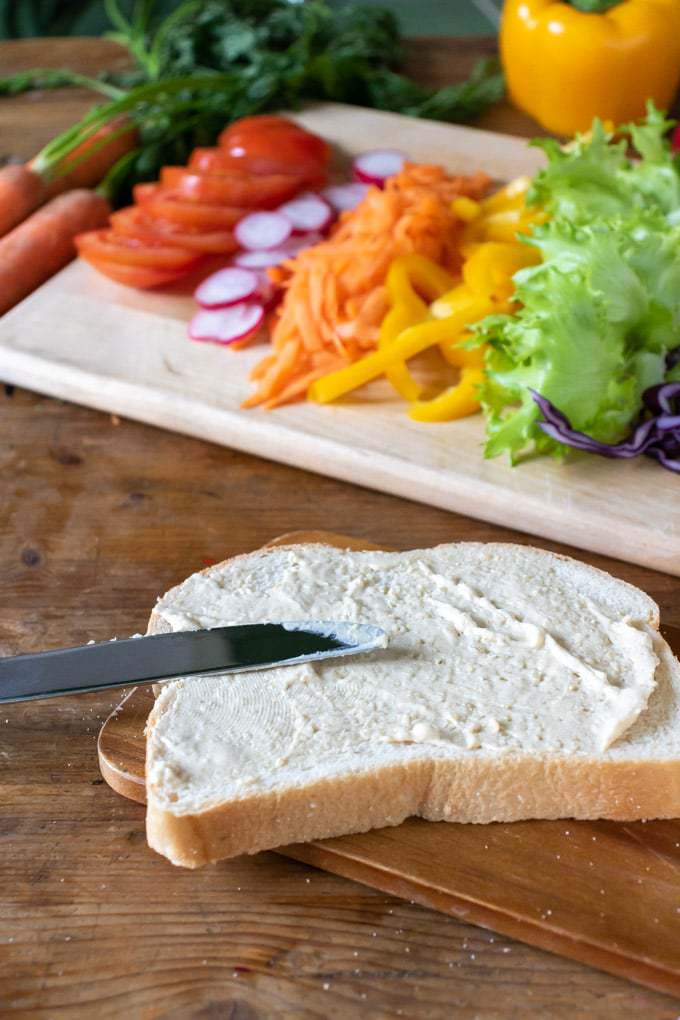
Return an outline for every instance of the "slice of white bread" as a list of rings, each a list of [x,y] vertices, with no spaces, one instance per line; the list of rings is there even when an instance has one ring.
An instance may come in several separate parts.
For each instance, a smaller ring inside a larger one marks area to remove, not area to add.
[[[190,577],[160,599],[148,625],[150,633],[243,623],[318,619],[374,623],[388,631],[389,647],[364,656],[247,673],[180,680],[163,685],[149,719],[147,734],[147,834],[150,845],[176,864],[193,867],[242,853],[395,824],[414,814],[432,820],[481,823],[536,818],[604,818],[625,820],[680,816],[680,665],[658,633],[658,606],[640,590],[580,562],[528,547],[508,544],[460,543],[400,553],[344,550],[320,544],[281,546],[232,559]]]

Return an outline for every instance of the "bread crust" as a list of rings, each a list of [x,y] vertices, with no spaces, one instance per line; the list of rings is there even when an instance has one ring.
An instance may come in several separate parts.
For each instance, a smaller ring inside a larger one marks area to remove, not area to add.
[[[606,760],[595,757],[503,753],[433,760],[427,757],[310,783],[221,803],[195,814],[176,814],[160,803],[152,788],[147,789],[147,838],[150,846],[176,864],[193,869],[221,859],[280,846],[397,825],[412,815],[429,820],[479,824],[536,819],[605,819],[621,821],[680,817],[680,760]],[[149,620],[148,633],[162,633],[172,629],[155,610]],[[165,699],[159,699],[149,717],[146,733],[150,734],[165,710]],[[659,629],[658,611],[650,599],[650,626]],[[569,557],[534,549],[546,557],[569,561]],[[608,578],[607,573],[586,565],[580,566]],[[200,573],[209,573],[223,566],[219,564]]]
[[[652,818],[673,818],[680,815],[680,763],[676,761],[605,762],[589,758],[505,756],[449,761],[414,761],[288,789],[283,793],[262,793],[217,805],[198,814],[177,815],[161,807],[151,795],[147,809],[147,838],[150,846],[175,864],[193,869],[238,854],[251,854],[274,847],[397,825],[413,815],[429,820],[479,824],[537,819],[604,819],[630,821]],[[149,725],[155,725],[153,709]]]

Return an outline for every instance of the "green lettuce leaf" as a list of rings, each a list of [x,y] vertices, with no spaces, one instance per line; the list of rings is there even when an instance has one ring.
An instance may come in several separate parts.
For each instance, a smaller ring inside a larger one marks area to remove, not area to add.
[[[680,344],[680,170],[666,139],[670,123],[651,105],[645,123],[628,129],[640,159],[633,161],[626,155],[626,142],[614,142],[600,123],[565,150],[551,140],[541,142],[550,162],[534,179],[528,200],[547,209],[552,217],[526,240],[541,251],[543,262],[514,275],[519,310],[516,314],[490,316],[475,327],[478,341],[489,344],[481,396],[487,423],[487,457],[507,452],[513,462],[530,453],[566,454],[566,448],[546,436],[536,423],[540,415],[529,391],[537,390],[566,415],[573,427],[603,442],[617,442],[627,434],[641,411],[643,391],[666,377],[666,353]]]

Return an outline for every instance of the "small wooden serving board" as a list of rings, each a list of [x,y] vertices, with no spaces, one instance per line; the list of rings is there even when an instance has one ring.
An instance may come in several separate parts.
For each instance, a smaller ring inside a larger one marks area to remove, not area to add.
[[[261,344],[240,352],[187,341],[187,323],[194,309],[191,293],[195,280],[173,289],[145,293],[113,283],[77,260],[0,320],[0,380],[377,489],[672,573],[680,575],[680,479],[644,457],[624,463],[590,456],[565,466],[544,457],[512,469],[505,459],[483,460],[484,425],[479,415],[456,422],[430,425],[410,421],[404,404],[384,382],[373,383],[337,405],[296,404],[269,412],[239,408],[251,388],[248,378],[251,367],[264,354]],[[336,104],[319,104],[295,116],[303,124],[327,138],[342,159],[372,147],[400,147],[414,160],[440,163],[455,172],[472,173],[482,168],[498,181],[536,172],[544,157],[520,138]]]
[[[280,848],[279,853],[526,942],[680,997],[680,820],[639,823],[548,821],[482,825],[431,823],[412,818],[398,827]],[[144,803],[145,723],[154,698],[149,688],[135,688],[101,728],[98,745],[101,774],[113,789],[129,798]],[[349,537],[320,532],[298,532],[275,539],[270,545],[319,541],[345,548],[377,548]],[[677,655],[680,651],[680,628],[663,632]]]

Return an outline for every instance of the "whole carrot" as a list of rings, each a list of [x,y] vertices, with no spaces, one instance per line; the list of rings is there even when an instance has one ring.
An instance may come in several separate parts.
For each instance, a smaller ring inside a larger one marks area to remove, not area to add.
[[[110,211],[109,203],[95,192],[84,189],[76,189],[53,199],[0,240],[0,315],[11,308],[71,260],[76,254],[73,238],[77,233],[98,228],[107,222]]]
[[[0,169],[0,237],[4,236],[7,232],[20,223],[44,201],[45,187],[43,180],[27,166],[10,164]]]
[[[134,126],[122,118],[117,119],[104,125],[101,129],[71,150],[66,157],[56,163],[43,160],[40,154],[25,165],[8,165],[0,170],[0,239],[47,200],[72,189],[93,187],[97,185],[116,162],[135,147],[137,138]]]
[[[112,166],[135,147],[137,143],[137,133],[133,124],[123,117],[119,117],[102,126],[99,130],[78,145],[56,164],[46,164],[38,154],[27,166],[45,180],[45,199],[75,188],[88,188],[97,186]]]

